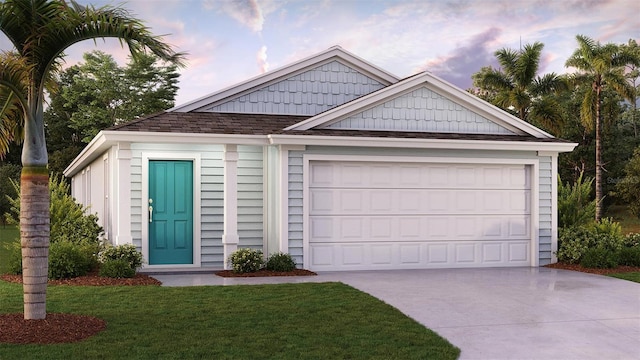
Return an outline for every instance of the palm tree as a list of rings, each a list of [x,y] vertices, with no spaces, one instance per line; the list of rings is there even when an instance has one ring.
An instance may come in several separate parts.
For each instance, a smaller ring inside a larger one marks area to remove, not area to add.
[[[547,74],[541,77],[537,75],[540,57],[544,45],[538,41],[533,44],[526,44],[521,50],[515,50],[504,48],[494,53],[502,69],[495,69],[491,67],[484,67],[477,73],[473,74],[474,84],[479,89],[486,99],[495,105],[513,113],[521,119],[533,123],[542,125],[551,130],[557,132],[562,121],[561,108],[552,96],[554,92],[564,89],[566,85],[562,78],[554,73]]]
[[[603,197],[602,186],[602,146],[601,136],[603,120],[602,111],[603,91],[609,88],[625,98],[632,98],[634,89],[626,80],[624,70],[626,65],[631,64],[639,66],[640,60],[618,45],[611,43],[603,45],[586,36],[576,35],[578,47],[565,63],[565,67],[572,67],[578,70],[571,78],[576,86],[583,84],[588,86],[583,98],[580,113],[582,123],[589,130],[595,130],[595,185],[596,207],[595,220],[599,221],[602,216],[602,201]]]
[[[20,226],[23,268],[24,319],[46,319],[46,292],[48,265],[49,233],[49,216],[48,162],[44,132],[43,111],[44,89],[50,79],[60,68],[64,50],[75,43],[88,39],[112,37],[120,39],[122,45],[127,44],[134,58],[148,50],[165,60],[180,63],[184,54],[176,53],[159,37],[153,36],[148,28],[122,8],[82,6],[73,1],[55,0],[6,0],[0,4],[0,29],[14,45],[13,51],[4,53],[0,60],[0,109],[3,128],[0,134],[3,154],[6,150],[5,143],[25,137],[22,149],[21,200]]]

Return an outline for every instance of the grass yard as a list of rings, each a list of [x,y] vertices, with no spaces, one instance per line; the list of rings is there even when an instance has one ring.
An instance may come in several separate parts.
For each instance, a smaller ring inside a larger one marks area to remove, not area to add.
[[[6,246],[8,243],[19,237],[19,231],[17,227],[0,225],[0,274],[8,272],[7,260],[8,254],[8,250]]]
[[[631,233],[640,233],[640,219],[629,212],[627,206],[621,205],[611,205],[607,210],[606,217],[612,217],[616,221],[620,222],[624,234]]]
[[[51,345],[26,345],[0,344],[0,359],[68,359],[72,358],[129,359],[456,359],[460,351],[437,335],[390,306],[364,293],[341,283],[322,283],[318,284],[301,284],[168,288],[154,286],[112,287],[50,286],[48,290],[48,311],[91,315],[107,321],[107,330],[80,343]],[[0,313],[22,312],[22,285],[0,281]]]
[[[617,278],[631,281],[635,282],[640,283],[640,272],[631,272],[627,273],[619,273],[607,275],[609,276]]]

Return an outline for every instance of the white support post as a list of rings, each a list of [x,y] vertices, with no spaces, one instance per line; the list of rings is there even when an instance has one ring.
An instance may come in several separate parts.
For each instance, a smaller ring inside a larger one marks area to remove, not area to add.
[[[116,163],[117,180],[114,184],[117,200],[116,227],[115,245],[132,244],[131,227],[131,162],[132,154],[129,143],[119,143],[116,152]]]
[[[237,187],[237,166],[238,158],[237,145],[225,145],[223,154],[224,172],[224,184],[223,191],[224,201],[223,232],[222,239],[224,259],[224,269],[230,269],[230,265],[227,260],[232,253],[237,250],[239,240],[237,220],[238,214]]]

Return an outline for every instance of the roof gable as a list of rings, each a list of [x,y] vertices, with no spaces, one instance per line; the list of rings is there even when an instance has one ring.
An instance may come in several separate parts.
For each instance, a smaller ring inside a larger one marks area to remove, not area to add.
[[[196,111],[253,113],[270,114],[305,115],[312,116],[340,105],[385,87],[386,85],[377,80],[365,75],[353,68],[346,65],[341,60],[332,60],[332,61],[298,74],[270,84],[266,84],[256,90],[252,91],[215,105],[202,108]]]
[[[338,121],[323,124],[316,128],[331,129],[425,132],[481,134],[493,134],[514,135],[513,131],[497,124],[426,87],[421,87],[384,102],[371,108]]]
[[[537,138],[553,138],[553,136],[472,95],[465,91],[427,72],[424,72],[402,80],[397,83],[315,116],[285,129],[287,130],[338,129],[433,132],[444,132],[511,135],[531,135]],[[414,117],[410,123],[407,117]]]
[[[325,51],[219,91],[212,93],[201,98],[168,110],[177,112],[206,111],[223,111],[286,114],[314,115],[362,95],[397,82],[397,77],[354,55],[336,46]],[[320,107],[302,106],[296,105],[311,104],[321,102]],[[312,94],[321,94],[319,101]],[[303,94],[308,97],[303,102]],[[348,84],[353,84],[353,90]],[[269,105],[271,111],[266,110]]]

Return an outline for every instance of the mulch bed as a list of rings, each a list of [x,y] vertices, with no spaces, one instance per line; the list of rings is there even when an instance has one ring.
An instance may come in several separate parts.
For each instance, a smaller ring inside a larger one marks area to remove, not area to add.
[[[262,277],[285,276],[310,276],[317,275],[316,273],[308,270],[302,269],[295,269],[292,271],[286,272],[270,271],[272,270],[261,269],[256,272],[248,273],[237,273],[231,270],[224,270],[215,272],[216,275],[223,277]]]
[[[609,269],[605,269],[585,268],[578,264],[557,263],[553,264],[547,265],[545,267],[557,269],[560,269],[576,271],[595,274],[604,275],[615,273],[640,272],[640,267],[624,266],[620,266],[616,268]]]
[[[85,276],[75,277],[77,278],[55,280],[49,279],[48,282],[49,285],[64,285],[87,286],[122,286],[154,285],[158,286],[162,284],[160,281],[147,275],[141,274],[137,274],[132,278],[116,278],[100,277],[95,272]],[[22,275],[15,275],[5,274],[0,276],[0,279],[8,282],[17,283],[22,283]]]
[[[0,314],[0,343],[27,344],[42,344],[69,343],[81,341],[94,335],[102,331],[106,328],[106,322],[100,319],[89,316],[73,314],[49,313],[44,320],[24,320],[24,315],[21,313],[12,313],[10,314]]]

